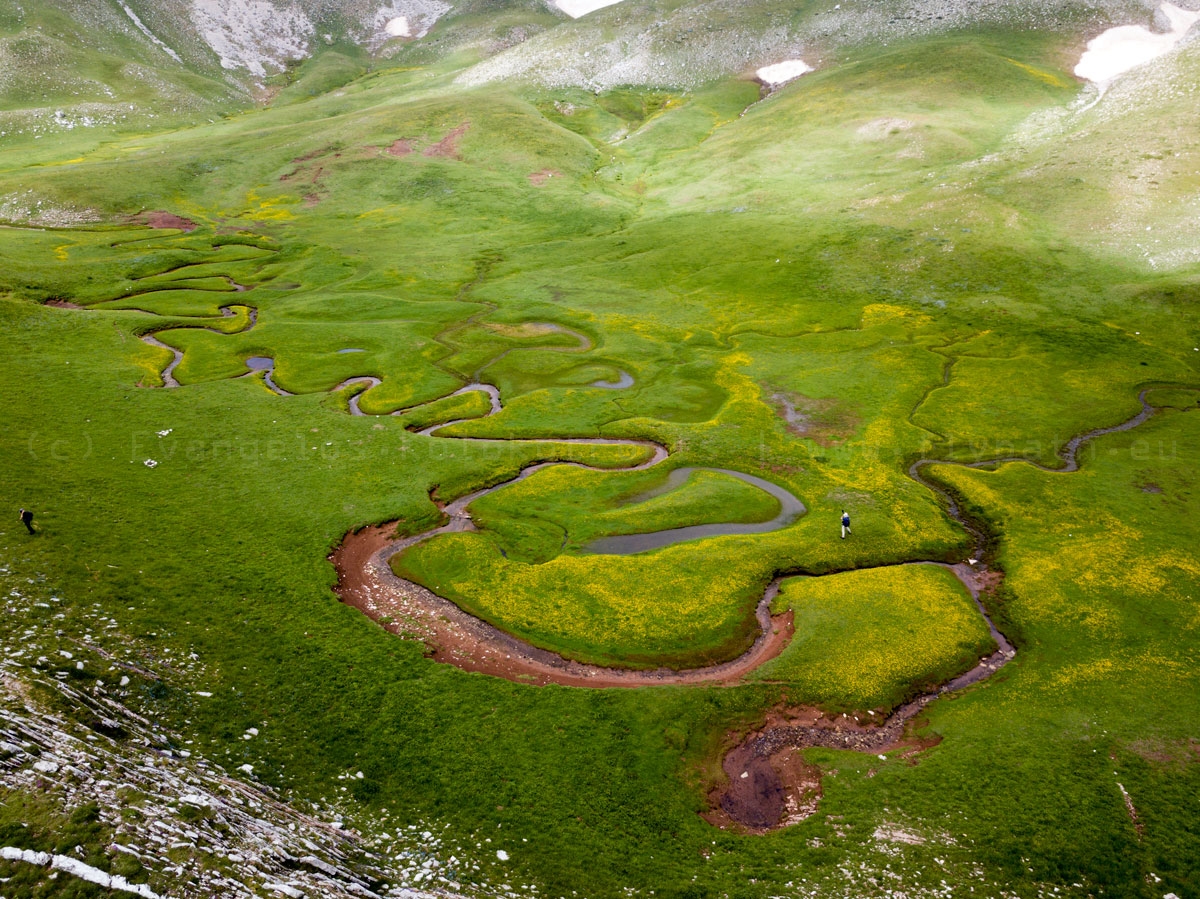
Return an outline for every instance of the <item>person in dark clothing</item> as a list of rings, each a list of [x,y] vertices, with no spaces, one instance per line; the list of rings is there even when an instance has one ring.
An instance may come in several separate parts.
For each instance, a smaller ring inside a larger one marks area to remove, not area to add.
[[[843,540],[847,534],[851,533],[850,526],[850,517],[847,511],[843,510],[841,518],[841,535]]]
[[[20,519],[31,535],[35,533],[32,523],[34,515],[32,511],[22,508],[20,511]]]

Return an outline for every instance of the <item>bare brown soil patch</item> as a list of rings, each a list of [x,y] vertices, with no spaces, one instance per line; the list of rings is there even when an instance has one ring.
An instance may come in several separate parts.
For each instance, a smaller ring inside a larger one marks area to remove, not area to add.
[[[545,169],[529,174],[528,178],[531,185],[537,187],[543,186],[547,181],[553,177],[562,177],[561,172],[549,169]]]
[[[817,399],[790,392],[772,391],[768,397],[778,416],[786,421],[788,429],[792,434],[812,440],[822,446],[837,446],[854,433],[859,423],[859,417],[841,403],[831,399]]]
[[[412,140],[407,138],[399,138],[387,147],[385,152],[389,155],[395,157],[402,157],[410,155],[415,149]]]
[[[1155,738],[1142,738],[1125,743],[1125,748],[1146,760],[1165,765],[1183,765],[1197,761],[1200,756],[1200,741],[1193,739],[1174,741],[1167,741]]]
[[[531,339],[559,332],[553,325],[539,322],[530,322],[514,324],[495,322],[486,322],[482,325],[487,329],[502,336],[517,339]]]
[[[424,150],[422,155],[426,157],[436,157],[457,159],[461,158],[458,151],[458,142],[469,129],[471,122],[465,122],[451,131],[437,143],[432,145]]]
[[[806,469],[802,466],[783,463],[767,462],[762,466],[767,470],[773,473],[786,476],[802,474]]]
[[[335,149],[333,146],[326,146],[309,152],[293,159],[292,162],[296,164],[304,163],[328,154]]]
[[[762,833],[794,824],[815,814],[822,792],[820,768],[804,759],[803,750],[815,746],[877,753],[909,746],[906,758],[939,741],[904,738],[904,725],[908,718],[897,714],[887,718],[866,713],[828,714],[811,707],[771,709],[762,727],[739,740],[736,732],[727,736],[727,744],[736,743],[725,755],[722,768],[726,778],[709,792],[710,810],[701,817],[718,827],[752,833]]]
[[[52,299],[46,301],[43,305],[57,308],[79,310],[83,309],[86,307],[76,303],[59,299]]]
[[[822,793],[820,768],[804,759],[803,750],[793,747],[784,747],[767,756],[755,755],[748,744],[744,743],[726,755],[722,766],[728,785],[715,788],[709,798],[713,809],[701,816],[709,823],[721,828],[756,833],[760,833],[801,822],[816,813]]]
[[[902,750],[900,757],[906,760],[910,766],[916,766],[923,753],[941,743],[944,738],[939,734],[928,736],[917,736],[910,734],[897,744],[896,748]]]
[[[194,231],[198,227],[195,222],[166,211],[146,211],[126,218],[130,224],[143,224],[156,229],[177,229],[186,232]]]
[[[336,159],[343,155],[339,152],[335,152],[333,147],[325,147],[296,158],[291,161],[296,167],[291,171],[279,176],[279,182],[287,182],[302,178],[312,184],[318,184],[324,173],[324,167],[320,165],[315,166],[309,165],[313,160],[326,157]]]

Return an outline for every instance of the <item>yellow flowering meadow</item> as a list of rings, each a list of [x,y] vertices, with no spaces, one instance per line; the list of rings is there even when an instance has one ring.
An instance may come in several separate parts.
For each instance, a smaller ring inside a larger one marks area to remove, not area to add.
[[[995,649],[988,628],[964,587],[948,569],[930,564],[858,571],[817,578],[796,578],[786,582],[775,607],[793,609],[796,635],[780,657],[762,668],[760,678],[796,685],[789,693],[792,700],[814,702],[836,707],[867,708],[890,706],[972,667],[977,659]]]
[[[535,644],[580,660],[636,667],[694,667],[738,655],[758,633],[753,611],[765,585],[766,575],[736,564],[708,541],[703,551],[693,542],[642,556],[561,556],[542,564],[528,564],[504,558],[490,538],[477,534],[450,534],[414,547],[395,563],[400,574],[422,583],[476,615]]]

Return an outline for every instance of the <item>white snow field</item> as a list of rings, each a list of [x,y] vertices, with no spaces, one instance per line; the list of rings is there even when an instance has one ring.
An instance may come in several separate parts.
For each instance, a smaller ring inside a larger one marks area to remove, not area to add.
[[[815,69],[799,59],[793,59],[760,68],[756,71],[756,77],[769,87],[776,87],[787,83]]]
[[[1170,31],[1163,33],[1153,32],[1143,26],[1122,26],[1110,29],[1088,42],[1086,51],[1073,71],[1078,77],[1100,84],[1105,84],[1128,71],[1164,55],[1174,49],[1196,22],[1200,20],[1200,12],[1188,11],[1165,1],[1160,8],[1172,26]]]
[[[556,0],[555,4],[560,10],[573,18],[579,18],[599,9],[614,5],[623,0]]]
[[[440,0],[395,0],[378,8],[371,20],[374,31],[364,40],[373,50],[381,43],[391,38],[409,38],[418,39],[426,35],[436,22],[451,9],[449,4]]]

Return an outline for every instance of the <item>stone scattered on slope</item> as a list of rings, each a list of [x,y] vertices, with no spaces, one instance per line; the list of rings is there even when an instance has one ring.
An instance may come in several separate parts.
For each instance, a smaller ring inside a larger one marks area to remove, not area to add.
[[[245,69],[258,78],[266,77],[269,69],[280,71],[288,60],[305,57],[315,27],[304,11],[295,5],[281,8],[265,0],[192,0],[190,10],[192,22],[205,41],[219,57],[222,67],[228,69]]]

